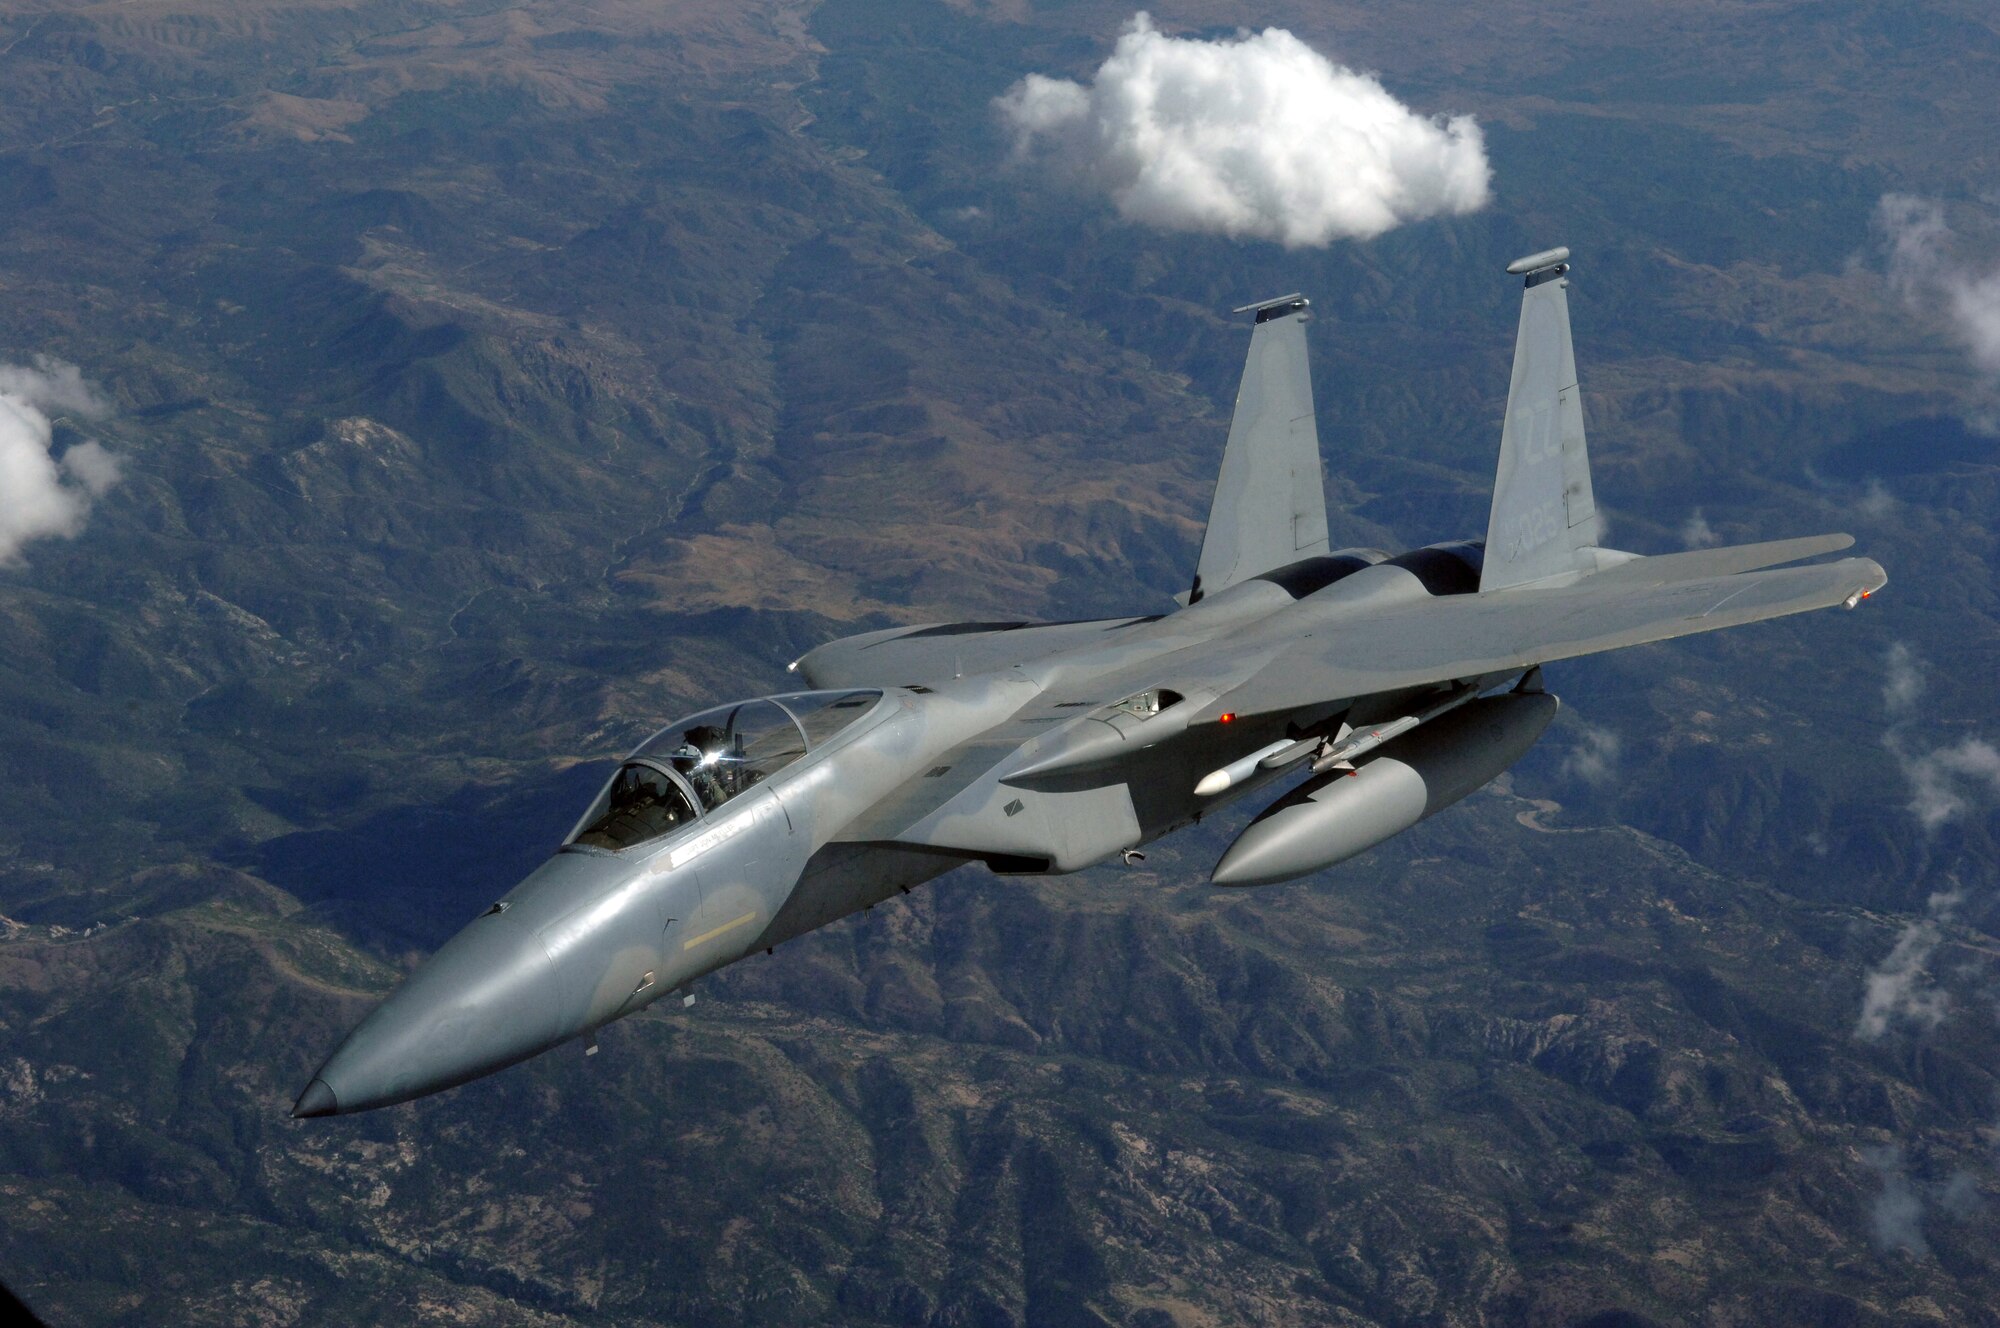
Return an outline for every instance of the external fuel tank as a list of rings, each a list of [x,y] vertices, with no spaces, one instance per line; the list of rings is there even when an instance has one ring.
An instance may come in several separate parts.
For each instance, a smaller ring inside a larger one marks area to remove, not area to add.
[[[1308,781],[1262,812],[1226,851],[1212,875],[1216,884],[1230,886],[1264,885],[1303,876],[1353,857],[1482,787],[1518,760],[1546,729],[1560,707],[1556,697],[1541,693],[1512,693],[1473,700],[1385,746],[1379,754],[1352,771],[1333,770]]]

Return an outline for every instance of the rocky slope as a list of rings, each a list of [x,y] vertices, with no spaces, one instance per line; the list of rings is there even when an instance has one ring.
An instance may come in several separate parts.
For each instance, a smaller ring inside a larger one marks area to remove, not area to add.
[[[1889,289],[1868,219],[1884,190],[1976,197],[2000,40],[1976,6],[1761,5],[1684,20],[1630,8],[1305,6],[1258,15],[1370,68],[1421,109],[1478,113],[1497,172],[1488,211],[1315,252],[1150,233],[1006,166],[988,102],[1025,71],[1087,76],[1126,11],[874,0],[736,5],[139,2],[0,5],[0,360],[68,359],[114,401],[109,419],[58,421],[58,443],[100,437],[125,467],[77,540],[34,543],[0,583],[0,1275],[58,1322],[1097,1323],[1874,1323],[1990,1321],[1996,845],[1986,786],[1938,757],[1991,735],[1996,490],[1990,443],[1957,422],[1978,385],[1961,352]],[[546,852],[618,749],[679,710],[778,685],[784,662],[835,633],[914,619],[1155,611],[1186,582],[1242,351],[1229,306],[1286,289],[1314,295],[1316,385],[1340,540],[1403,546],[1480,529],[1512,335],[1509,256],[1559,238],[1577,248],[1576,319],[1601,497],[1623,547],[1671,550],[1695,514],[1725,540],[1850,528],[1893,575],[1878,605],[1564,668],[1565,720],[1505,786],[1322,882],[1233,896],[1200,885],[1228,830],[1205,826],[1133,870],[1030,883],[963,874],[722,977],[694,1008],[614,1027],[597,1058],[562,1053],[439,1099],[354,1120],[289,1122],[289,1095],[370,998]],[[1903,954],[1919,1016],[1855,1036],[1869,981]],[[1170,29],[1223,32],[1247,15],[1193,4],[1155,11]],[[1928,777],[1963,805],[1929,832],[1908,806]],[[1895,644],[1922,700],[1893,711],[1882,690]]]

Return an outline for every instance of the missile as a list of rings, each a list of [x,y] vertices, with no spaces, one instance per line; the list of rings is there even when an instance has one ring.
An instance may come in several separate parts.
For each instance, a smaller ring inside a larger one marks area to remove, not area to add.
[[[1312,771],[1318,775],[1336,767],[1348,768],[1354,759],[1383,745],[1420,725],[1431,721],[1465,704],[1478,695],[1478,684],[1464,684],[1453,689],[1416,714],[1403,716],[1387,723],[1358,730],[1344,729],[1338,740],[1328,745],[1313,762]]]
[[[1276,742],[1207,774],[1195,785],[1195,795],[1210,798],[1246,780],[1256,769],[1276,770],[1317,752],[1311,768],[1316,775],[1335,768],[1349,769],[1354,759],[1431,720],[1466,703],[1477,695],[1477,685],[1461,685],[1416,714],[1403,716],[1385,723],[1358,730],[1343,725],[1335,738],[1311,736],[1291,742]]]
[[[1319,739],[1310,739],[1300,743],[1282,740],[1256,750],[1205,775],[1195,786],[1194,793],[1201,797],[1213,797],[1250,778],[1265,760],[1302,746],[1301,755],[1318,744]]]
[[[1352,772],[1331,770],[1306,782],[1259,815],[1226,851],[1211,877],[1218,886],[1249,886],[1267,884],[1306,875],[1356,855],[1472,793],[1516,762],[1540,736],[1560,708],[1555,696],[1516,692],[1469,701],[1382,749],[1380,754]]]

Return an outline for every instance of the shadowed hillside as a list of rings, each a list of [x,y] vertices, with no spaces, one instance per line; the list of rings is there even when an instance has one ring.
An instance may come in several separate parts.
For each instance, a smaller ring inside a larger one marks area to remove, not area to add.
[[[124,468],[76,539],[33,542],[0,581],[0,1276],[56,1323],[982,1324],[1870,1324],[1994,1322],[1996,822],[1977,747],[1994,737],[1996,472],[1965,354],[1884,281],[1874,207],[1892,189],[1985,206],[2000,35],[1979,6],[1788,5],[1682,13],[1633,6],[1155,8],[1163,30],[1210,35],[1276,22],[1431,112],[1478,115],[1495,173],[1490,207],[1319,250],[1158,233],[1009,160],[990,102],[1027,72],[1087,79],[1130,10],[909,0],[694,3],[0,4],[0,362],[71,361],[115,409],[53,422],[58,449],[97,437]],[[965,871],[705,982],[698,999],[440,1097],[355,1118],[291,1122],[285,1110],[319,1058],[406,969],[540,860],[618,753],[680,711],[782,686],[784,663],[836,635],[899,622],[1160,612],[1189,579],[1246,338],[1235,304],[1305,290],[1335,542],[1405,547],[1483,529],[1518,296],[1505,261],[1554,242],[1575,248],[1574,320],[1600,499],[1617,546],[1646,551],[1848,529],[1893,578],[1868,607],[1550,668],[1565,715],[1511,777],[1447,815],[1315,881],[1237,894],[1203,884],[1243,812],[1154,847],[1144,867],[1030,882]],[[1884,980],[1916,1001],[1869,1039],[1856,1021]]]

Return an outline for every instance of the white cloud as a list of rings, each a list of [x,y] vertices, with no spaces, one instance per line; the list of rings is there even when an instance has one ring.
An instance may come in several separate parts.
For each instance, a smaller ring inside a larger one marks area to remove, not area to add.
[[[1921,1229],[1924,1206],[1921,1198],[1904,1171],[1902,1150],[1899,1144],[1890,1143],[1875,1147],[1865,1147],[1860,1150],[1862,1161],[1881,1178],[1883,1188],[1870,1206],[1871,1238],[1880,1251],[1904,1250],[1920,1256],[1929,1253],[1929,1248]]]
[[[43,410],[95,419],[108,415],[111,409],[109,401],[84,380],[78,366],[46,355],[36,355],[32,367],[12,364],[0,364],[0,394],[28,400]]]
[[[1970,808],[1972,795],[1982,792],[2000,798],[2000,750],[1983,738],[1968,736],[1951,745],[1914,753],[1902,737],[1893,733],[1886,740],[1911,786],[1911,799],[1907,807],[1929,833],[1964,814]]]
[[[1908,645],[1902,642],[1894,642],[1888,649],[1885,662],[1886,672],[1883,693],[1885,707],[1892,717],[1904,717],[1910,713],[1921,696],[1925,686],[1922,665]]]
[[[1282,28],[1211,41],[1163,36],[1143,11],[1137,14],[1089,85],[1030,74],[995,101],[1002,119],[1015,133],[1018,158],[1046,162],[1088,187],[1102,188],[1125,219],[1163,229],[1275,240],[1290,248],[1323,246],[1338,238],[1372,238],[1408,221],[1476,210],[1487,203],[1490,172],[1478,124],[1469,116],[1423,117],[1396,100],[1374,76],[1336,65]]]
[[[1932,894],[1926,915],[1907,924],[1888,956],[1865,977],[1864,1002],[1853,1032],[1862,1041],[1879,1041],[1893,1024],[1911,1024],[1924,1031],[1937,1027],[1950,1010],[1949,996],[1934,985],[1929,971],[1930,959],[1942,941],[1941,923],[1948,918],[1962,896],[1956,893]]]
[[[1894,723],[1883,735],[1883,744],[1902,771],[1911,788],[1910,810],[1928,836],[1967,808],[1963,780],[1987,781],[2000,793],[2000,753],[1984,740],[1968,736],[1953,746],[1918,752],[1908,736],[1908,724],[1926,688],[1926,665],[1905,642],[1893,642],[1884,657],[1883,705]],[[1933,984],[1929,963],[1944,938],[1942,928],[1964,896],[1955,890],[1930,895],[1925,914],[1907,923],[1887,957],[1866,976],[1862,1008],[1853,1035],[1868,1042],[1882,1038],[1894,1024],[1910,1024],[1927,1031],[1942,1021],[1951,1007],[1947,994]]]
[[[1564,777],[1579,780],[1594,787],[1603,787],[1615,780],[1622,743],[1618,735],[1613,731],[1579,721],[1576,742],[1562,761],[1561,773]]]
[[[67,474],[74,479],[93,497],[100,496],[117,483],[122,474],[122,466],[118,459],[94,440],[86,440],[67,449],[61,459],[60,465]]]
[[[1707,521],[1701,508],[1696,508],[1684,523],[1680,532],[1684,547],[1690,549],[1709,547],[1719,543],[1719,537]]]
[[[1895,510],[1896,500],[1880,480],[1871,477],[1867,482],[1863,495],[1856,506],[1863,515],[1879,520],[1888,516]]]
[[[39,355],[32,367],[0,363],[0,565],[16,562],[27,542],[45,537],[72,537],[82,529],[92,502],[119,479],[118,460],[94,441],[73,445],[59,458],[52,454],[54,416],[100,417],[110,410],[104,398],[84,380],[77,366]]]
[[[1978,1178],[1970,1171],[1964,1168],[1956,1168],[1947,1179],[1937,1197],[1939,1206],[1951,1215],[1962,1219],[1971,1216],[1983,1207],[1983,1197],[1980,1192]]]
[[[1947,252],[1954,236],[1937,201],[1899,193],[1885,194],[1878,202],[1875,221],[1889,244],[1888,281],[1902,298],[1914,300],[1927,296],[1948,267]]]
[[[1881,740],[1909,783],[1911,794],[1907,807],[1928,835],[1970,810],[1973,797],[1982,793],[2000,800],[2000,749],[1983,737],[1968,734],[1952,744],[1924,749],[1912,741],[1906,721],[1911,718],[1925,688],[1925,666],[1906,643],[1894,642],[1885,655],[1884,706],[1893,722]]]
[[[1989,372],[2000,373],[2000,269],[1983,276],[1966,281],[1954,287],[1951,292],[1953,311],[1975,361]]]
[[[1976,1214],[1985,1206],[1976,1174],[1959,1166],[1942,1182],[1918,1182],[1910,1177],[1902,1145],[1894,1141],[1859,1149],[1861,1160],[1880,1179],[1881,1189],[1869,1205],[1870,1239],[1879,1252],[1904,1251],[1921,1258],[1931,1252],[1923,1230],[1928,1213],[1936,1212],[1963,1222]]]
[[[1929,317],[1941,317],[1986,380],[1987,392],[2000,391],[2000,268],[1983,273],[1970,268],[1957,254],[1957,237],[1946,220],[1940,202],[1905,194],[1887,194],[1879,201],[1876,223],[1889,245],[1887,276],[1890,286],[1912,310]],[[1992,432],[1995,423],[1989,410],[1971,422]]]

